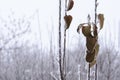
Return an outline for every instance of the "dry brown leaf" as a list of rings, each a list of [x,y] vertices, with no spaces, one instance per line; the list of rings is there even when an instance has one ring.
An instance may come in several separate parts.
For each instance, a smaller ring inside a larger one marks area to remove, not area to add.
[[[80,23],[77,29],[77,32],[80,33],[80,29],[85,26],[82,26],[89,23],[82,23],[81,25]]]
[[[104,15],[102,14],[98,14],[98,18],[100,22],[100,29],[104,28],[103,27],[104,21]]]
[[[99,50],[99,44],[97,43],[95,47],[95,56],[97,57]]]
[[[94,61],[95,57],[95,50],[92,52],[86,51],[87,53],[86,57],[86,61],[90,63]]]
[[[96,38],[88,37],[86,39],[86,45],[87,49],[91,52],[93,52],[94,48],[96,44],[97,40]]]
[[[67,11],[71,10],[73,8],[74,2],[73,0],[69,0]]]
[[[91,26],[89,25],[87,26],[82,26],[82,32],[85,37],[91,37],[92,36],[91,33]]]
[[[66,24],[66,28],[64,29],[68,29],[70,25],[72,20],[72,16],[71,15],[67,15],[63,17],[65,18],[64,19]]]

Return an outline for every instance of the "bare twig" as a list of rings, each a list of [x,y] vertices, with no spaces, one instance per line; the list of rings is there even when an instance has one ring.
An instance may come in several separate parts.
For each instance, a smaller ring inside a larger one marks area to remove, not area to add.
[[[63,57],[63,66],[64,76],[64,80],[66,80],[66,25],[65,23],[64,32],[64,44]],[[67,14],[67,0],[65,0],[65,17]]]
[[[50,74],[53,79],[54,80],[58,80],[53,73],[52,71]]]
[[[4,49],[7,44],[11,41],[15,39],[16,37],[21,36],[21,35],[26,33],[29,29],[29,25],[25,30],[21,32],[14,35],[10,38],[5,41],[4,44],[0,49],[0,50]]]
[[[62,57],[61,46],[61,0],[59,0],[59,64],[60,76],[61,80],[64,80],[63,72],[62,67],[62,59],[61,61]]]
[[[98,3],[97,5],[97,0],[95,0],[95,21],[94,19],[96,25],[97,17],[97,9]]]
[[[97,18],[97,9],[98,3],[97,5],[97,0],[95,0],[95,24],[96,26]],[[95,69],[95,80],[97,80],[97,64],[96,62]],[[96,28],[97,30],[97,27]]]
[[[88,80],[90,80],[90,65],[89,63],[88,70]]]

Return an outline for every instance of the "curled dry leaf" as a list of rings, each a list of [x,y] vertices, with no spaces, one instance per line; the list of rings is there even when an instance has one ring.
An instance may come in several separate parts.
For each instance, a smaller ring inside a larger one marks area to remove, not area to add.
[[[86,61],[90,63],[94,61],[95,57],[95,50],[92,52],[86,51],[87,53],[86,57]]]
[[[65,18],[64,19],[66,24],[66,28],[64,29],[68,29],[70,25],[72,20],[72,16],[71,15],[67,15],[63,17]]]
[[[93,52],[95,46],[97,42],[97,39],[95,38],[87,37],[86,40],[86,46],[88,51]]]
[[[91,26],[90,25],[86,26],[83,25],[82,28],[82,32],[85,37],[92,37],[91,32]]]
[[[91,27],[89,26],[83,26],[82,28],[82,32],[85,37],[90,37],[91,35]]]
[[[104,28],[103,27],[104,21],[104,15],[102,14],[98,14],[98,18],[100,22],[99,21],[100,25],[100,29]]]
[[[82,28],[84,24],[86,24],[88,23],[83,23],[83,24],[79,24],[78,29],[77,27],[77,32],[80,33],[80,29]]]
[[[95,50],[95,54],[94,59],[90,64],[90,67],[94,66],[96,63],[96,58],[98,54],[99,50],[99,44],[97,43],[94,50]]]
[[[99,44],[97,43],[95,47],[95,56],[97,57],[99,50]]]
[[[71,10],[73,8],[74,2],[73,0],[69,0],[67,11]]]

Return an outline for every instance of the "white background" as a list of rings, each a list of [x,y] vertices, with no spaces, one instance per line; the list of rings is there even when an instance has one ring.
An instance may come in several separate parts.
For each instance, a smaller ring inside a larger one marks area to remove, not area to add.
[[[0,17],[4,18],[2,19],[7,19],[8,15],[12,14],[11,13],[13,11],[17,18],[25,16],[28,17],[32,15],[37,11],[39,12],[40,26],[41,26],[40,29],[42,30],[42,34],[43,42],[47,47],[48,42],[49,42],[48,38],[48,34],[46,30],[48,27],[48,31],[49,29],[48,25],[52,25],[53,24],[56,28],[58,21],[58,12],[59,0],[0,0]],[[105,22],[104,27],[100,33],[100,37],[101,35],[105,37],[107,41],[105,42],[109,44],[112,40],[116,46],[117,48],[119,39],[118,40],[119,32],[118,34],[120,23],[120,15],[119,17],[120,12],[119,7],[120,9],[120,1],[118,0],[98,0],[99,5],[98,8],[98,13],[103,13],[105,17]],[[86,22],[87,15],[90,14],[93,19],[94,11],[94,0],[74,0],[75,4],[73,8],[68,14],[71,14],[73,16],[73,20],[70,28],[69,31],[70,34],[68,35],[72,35],[72,37],[77,35],[78,38],[78,36],[76,30],[77,27],[80,23],[85,22]],[[36,27],[33,27],[35,33],[37,31]],[[46,40],[45,44],[44,41],[44,40]],[[100,38],[103,39],[105,38]],[[63,1],[65,0],[61,0]],[[74,41],[73,42],[74,44]]]

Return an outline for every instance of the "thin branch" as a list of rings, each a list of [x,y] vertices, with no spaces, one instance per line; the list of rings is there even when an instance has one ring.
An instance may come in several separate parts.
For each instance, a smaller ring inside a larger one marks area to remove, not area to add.
[[[63,57],[63,66],[64,76],[64,80],[66,79],[66,25],[65,23],[64,32],[64,44]],[[67,14],[67,0],[65,0],[65,17]]]
[[[16,34],[17,35],[14,35],[10,38],[4,42],[4,44],[0,49],[0,51],[5,48],[5,47],[9,42],[13,40],[17,37],[21,35],[26,33],[29,29],[29,25],[25,30],[21,32]]]
[[[90,80],[90,65],[89,63],[88,72],[88,80]]]
[[[95,80],[97,80],[97,63],[95,66]]]
[[[62,67],[62,63],[61,59],[62,59],[61,46],[61,0],[59,0],[59,64],[60,76],[61,80],[63,80],[64,79]]]
[[[54,80],[58,80],[53,73],[52,71],[50,74],[53,79]]]
[[[98,3],[97,5],[97,0],[95,0],[95,24],[96,26],[97,18],[97,7]],[[97,64],[96,62],[95,69],[95,80],[97,80]],[[97,30],[97,27],[96,28]],[[97,34],[98,34],[98,33],[97,32]]]
[[[94,19],[95,23],[96,25],[97,17],[97,0],[95,0],[95,21]]]

